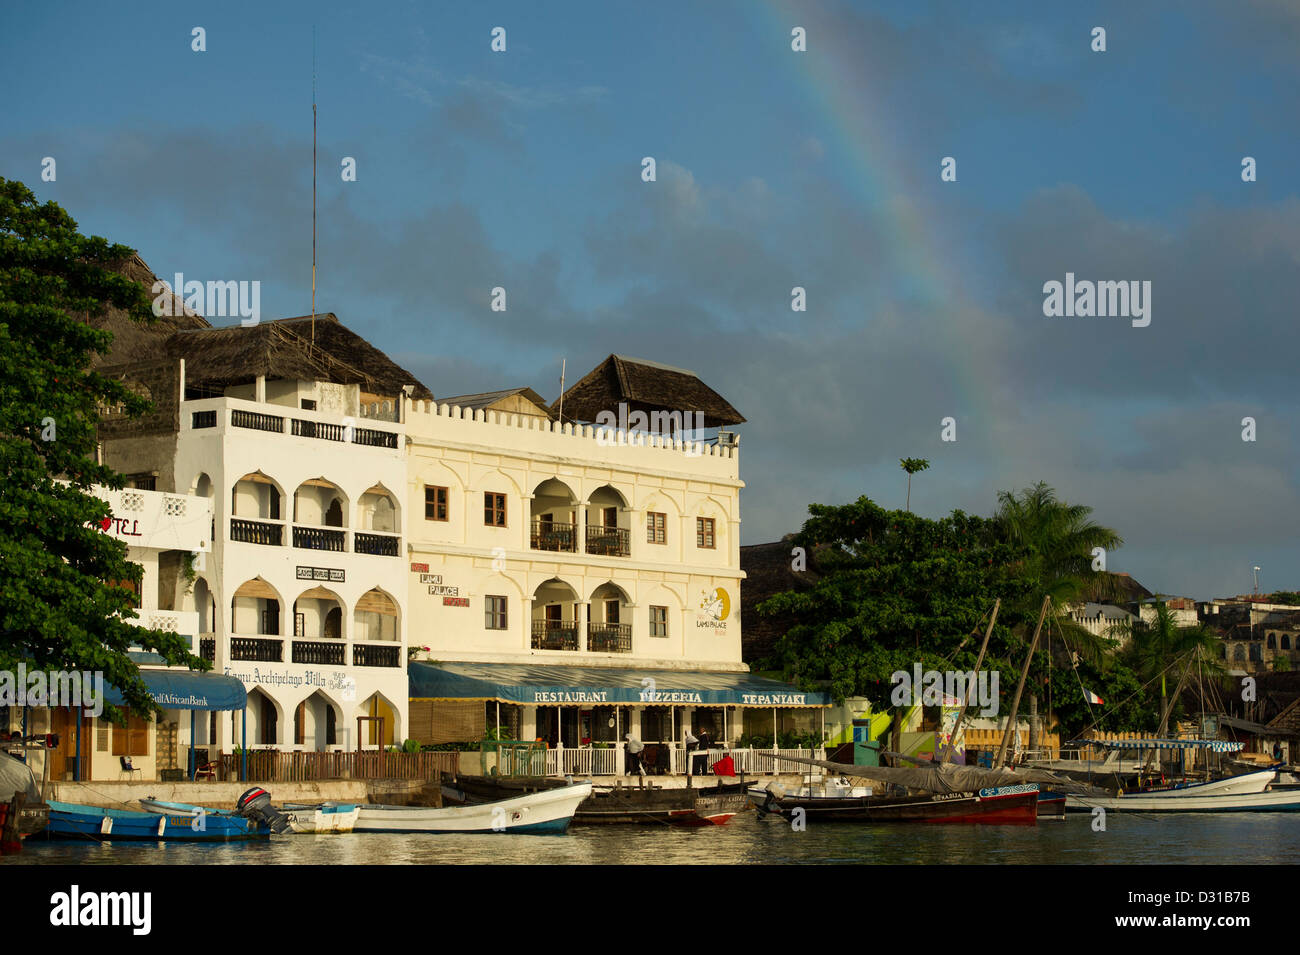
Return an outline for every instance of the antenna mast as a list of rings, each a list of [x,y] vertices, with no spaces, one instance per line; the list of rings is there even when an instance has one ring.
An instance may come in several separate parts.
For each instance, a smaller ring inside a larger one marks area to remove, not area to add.
[[[316,94],[316,28],[313,24],[313,87],[312,91],[313,135],[312,224],[312,279],[311,302],[311,343],[314,348],[314,333],[316,309],[315,305],[317,253],[317,213],[316,202],[317,180],[317,117]]]
[[[564,392],[566,359],[562,358],[562,370],[560,382],[561,394],[559,400],[558,411],[557,415],[560,423],[563,424],[563,413],[562,415]]]

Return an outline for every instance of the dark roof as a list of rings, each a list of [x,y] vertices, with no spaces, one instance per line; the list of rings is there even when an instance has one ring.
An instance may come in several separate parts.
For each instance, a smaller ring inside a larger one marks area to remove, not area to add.
[[[739,412],[691,371],[646,360],[611,354],[607,359],[568,390],[550,409],[558,414],[562,403],[565,420],[595,422],[602,411],[618,415],[619,403],[625,403],[630,411],[655,411],[703,413],[705,429],[742,423],[746,420]]]
[[[93,366],[126,364],[165,357],[164,341],[171,335],[181,330],[211,328],[210,323],[175,299],[173,308],[164,308],[165,311],[175,310],[178,314],[174,316],[165,314],[146,324],[133,320],[121,309],[110,307],[98,315],[85,316],[85,320],[93,327],[111,332],[114,338],[107,356],[93,355]],[[152,299],[152,289],[159,279],[139,256],[135,255],[116,269],[119,273],[142,284]],[[168,291],[161,292],[165,306],[172,300]]]
[[[544,399],[531,388],[523,387],[514,388],[484,393],[439,398],[438,403],[459,407],[479,410],[489,407],[501,399],[513,396],[520,395],[538,406],[540,411],[550,414],[550,411]]]
[[[304,380],[324,380],[341,384],[360,384],[369,394],[399,396],[404,385],[414,385],[411,398],[430,401],[434,396],[414,375],[402,368],[360,336],[343,326],[332,312],[314,316],[314,342],[311,315],[262,322],[252,326],[231,326],[178,331],[166,340],[165,347],[170,357],[186,359],[186,385],[217,389],[253,381],[258,377]]]
[[[1155,595],[1127,573],[1105,572],[1095,577],[1089,591],[1084,597],[1091,602],[1120,604],[1136,602]]]

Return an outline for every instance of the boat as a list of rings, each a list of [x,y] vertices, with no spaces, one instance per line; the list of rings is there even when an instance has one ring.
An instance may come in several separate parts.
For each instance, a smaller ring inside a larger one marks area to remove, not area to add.
[[[45,834],[52,838],[86,838],[96,841],[140,841],[197,842],[229,841],[266,838],[271,834],[271,828],[263,823],[230,813],[213,812],[201,818],[185,813],[107,809],[79,804],[51,801],[49,819]]]
[[[439,808],[369,804],[362,805],[353,831],[362,832],[415,833],[564,833],[572,821],[578,805],[592,794],[592,785],[588,782],[559,787],[502,800]]]
[[[736,814],[747,809],[747,783],[721,783],[710,786],[673,788],[659,787],[654,788],[593,786],[592,794],[578,805],[573,821],[575,825],[646,824],[664,824],[676,827],[702,827],[724,825]],[[565,785],[563,781],[540,777],[486,777],[443,774],[443,799],[459,803],[470,803],[505,798],[523,792],[548,791]]]
[[[359,809],[357,804],[326,803],[318,805],[285,805],[280,811],[288,821],[286,831],[301,834],[345,833],[352,831]],[[202,814],[206,816],[218,815],[239,816],[237,812],[213,809],[185,803],[160,800],[150,797],[138,801],[146,811],[165,814],[183,814],[195,818]]]
[[[20,851],[22,840],[31,835],[42,831],[47,827],[50,808],[42,799],[34,775],[26,763],[0,751],[0,855]]]
[[[808,823],[823,822],[862,823],[899,822],[1013,824],[1035,824],[1038,816],[1039,792],[1037,783],[956,792],[895,795],[876,795],[857,786],[848,794],[835,794],[835,786],[823,794],[809,791],[807,787],[797,795],[784,795],[771,788],[750,790],[750,799],[761,815],[774,815],[793,820],[801,809]]]
[[[1064,819],[1066,814],[1066,806],[1067,794],[1040,787],[1037,806],[1037,815],[1039,819],[1049,818],[1056,819]]]

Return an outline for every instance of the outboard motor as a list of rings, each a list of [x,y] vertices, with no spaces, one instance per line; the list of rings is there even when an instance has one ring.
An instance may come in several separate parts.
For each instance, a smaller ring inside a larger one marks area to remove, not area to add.
[[[253,787],[240,796],[236,808],[238,813],[246,818],[269,827],[273,833],[280,834],[285,832],[291,827],[288,816],[272,806],[270,794],[260,787]]]

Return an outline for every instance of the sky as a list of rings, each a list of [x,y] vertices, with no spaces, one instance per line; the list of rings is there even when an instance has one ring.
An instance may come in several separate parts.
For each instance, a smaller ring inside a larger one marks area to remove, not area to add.
[[[1283,0],[1062,4],[751,2],[620,4],[597,2],[399,3],[66,3],[4,6],[0,14],[0,174],[65,207],[86,231],[135,248],[161,278],[260,282],[263,318],[311,313],[312,88],[318,111],[318,311],[331,311],[443,397],[524,385],[557,398],[562,358],[571,383],[613,352],[691,369],[741,411],[742,543],[763,543],[800,528],[810,503],[840,504],[864,495],[886,507],[903,507],[907,484],[898,459],[923,456],[932,466],[912,479],[911,508],[927,516],[994,512],[998,493],[1043,481],[1123,536],[1106,569],[1130,573],[1154,592],[1206,598],[1250,592],[1258,565],[1260,590],[1300,590],[1297,428],[1300,264],[1300,5]],[[1045,315],[1046,283],[1068,280],[1135,283],[1150,290],[1147,316]],[[491,310],[493,288],[506,289],[506,311]],[[355,159],[356,181],[343,181],[343,158]],[[806,311],[792,310],[793,288],[804,289]]]

